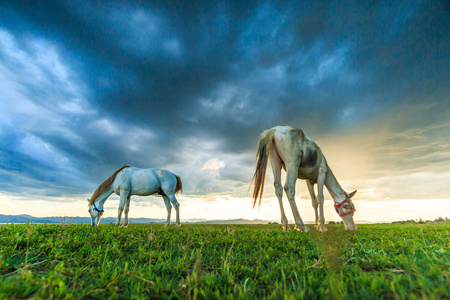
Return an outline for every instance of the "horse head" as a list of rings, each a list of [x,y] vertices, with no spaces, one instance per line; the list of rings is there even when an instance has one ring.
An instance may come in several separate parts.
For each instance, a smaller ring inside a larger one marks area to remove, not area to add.
[[[91,225],[94,227],[98,226],[100,219],[104,212],[103,207],[101,210],[99,209],[95,206],[95,202],[93,202],[89,207],[88,212],[90,213],[91,219]],[[90,200],[90,199],[87,199],[89,204]]]
[[[357,227],[354,221],[353,217],[354,213],[356,210],[354,205],[351,199],[356,193],[357,192],[356,190],[347,195],[346,193],[346,199],[340,203],[335,204],[335,209],[343,221],[345,225],[346,229],[353,231],[357,230]]]

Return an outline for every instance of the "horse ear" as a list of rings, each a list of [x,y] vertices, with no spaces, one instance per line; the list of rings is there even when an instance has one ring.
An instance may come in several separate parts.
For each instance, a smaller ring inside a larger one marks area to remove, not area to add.
[[[88,203],[90,200],[88,197],[87,199]]]
[[[349,198],[351,198],[356,194],[357,190],[354,191],[349,194],[348,195]]]

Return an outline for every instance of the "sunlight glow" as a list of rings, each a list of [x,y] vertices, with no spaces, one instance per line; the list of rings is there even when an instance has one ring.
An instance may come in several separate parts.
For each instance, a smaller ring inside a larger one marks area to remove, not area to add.
[[[280,222],[280,212],[277,198],[264,198],[260,207],[252,208],[251,199],[225,196],[217,196],[209,202],[201,197],[179,196],[181,221],[187,222],[191,219],[220,220],[233,219],[246,219],[250,220],[257,219]],[[374,222],[388,222],[413,219],[433,220],[439,217],[447,217],[450,210],[450,199],[432,199],[426,200],[408,199],[393,201],[383,201],[373,202],[355,201],[356,211],[354,218],[357,223]],[[88,217],[86,201],[78,198],[56,198],[41,196],[32,197],[7,194],[0,194],[0,206],[10,215],[29,214],[37,217],[60,216],[77,216]],[[166,210],[160,197],[139,197],[133,196],[131,202],[129,218],[143,218],[166,219]],[[314,212],[309,199],[297,199],[297,204],[301,217],[306,224],[314,224]],[[104,217],[111,217],[116,218],[119,201],[119,196],[112,195],[105,204],[105,212]],[[335,213],[332,201],[328,200],[324,203],[326,221],[340,221],[339,216]],[[285,198],[284,203],[285,212],[289,222],[293,224],[293,218],[289,203]],[[172,221],[176,215],[172,213]],[[91,195],[85,195],[84,200]]]

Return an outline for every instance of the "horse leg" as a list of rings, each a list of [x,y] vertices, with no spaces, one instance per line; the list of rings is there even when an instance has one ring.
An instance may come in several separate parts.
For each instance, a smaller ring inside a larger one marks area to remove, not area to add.
[[[298,167],[300,164],[300,158],[288,164],[286,164],[287,174],[286,182],[284,188],[286,192],[294,217],[295,221],[295,229],[300,230],[304,232],[308,232],[311,230],[305,226],[301,218],[296,205],[295,198],[295,184],[297,179],[298,173]]]
[[[316,228],[317,228],[319,220],[318,211],[318,202],[316,196],[314,192],[314,183],[308,180],[306,182],[311,197],[312,203],[315,213],[315,224]]]
[[[164,195],[163,197],[165,206],[166,206],[167,212],[167,218],[166,223],[164,227],[166,227],[171,224],[170,223],[171,214],[172,206],[168,197]]]
[[[326,168],[321,166],[319,170],[318,181],[317,179],[318,188],[318,192],[319,212],[319,220],[318,227],[319,231],[327,231],[327,228],[325,227],[324,208],[324,199],[323,190],[326,174]]]
[[[123,222],[122,227],[127,227],[128,225],[128,214],[130,205],[130,201],[131,195],[128,195],[126,199],[125,205],[124,208],[124,224]]]
[[[122,213],[123,212],[127,197],[128,197],[128,192],[124,191],[126,190],[121,190],[120,193],[120,201],[118,209],[118,215],[116,223],[118,225],[120,225],[121,221],[121,217]]]
[[[169,194],[168,197],[171,203],[174,207],[176,212],[176,226],[179,227],[181,226],[180,222],[179,209],[180,204],[178,202],[174,194],[172,193],[173,194]]]
[[[290,230],[286,216],[284,211],[282,199],[283,193],[283,188],[281,184],[281,173],[282,163],[281,159],[276,151],[272,151],[276,149],[273,149],[270,154],[270,160],[273,172],[274,180],[275,193],[278,199],[280,208],[281,216],[281,222],[283,230],[286,231]]]

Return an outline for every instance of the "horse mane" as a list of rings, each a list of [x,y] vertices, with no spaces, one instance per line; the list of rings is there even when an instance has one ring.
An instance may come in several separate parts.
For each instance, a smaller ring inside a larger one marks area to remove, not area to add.
[[[123,166],[117,170],[102,183],[95,191],[89,201],[88,206],[92,205],[98,197],[99,196],[110,187],[110,186],[114,181],[117,174],[124,169],[129,167],[131,166]]]

